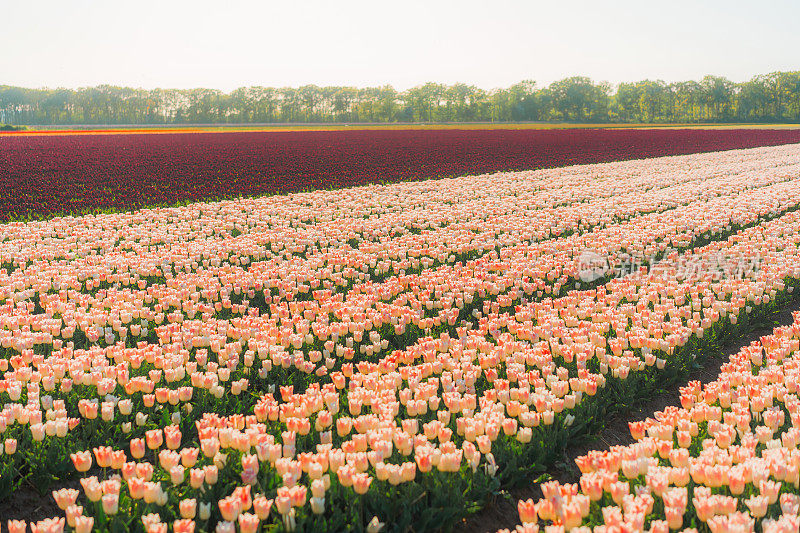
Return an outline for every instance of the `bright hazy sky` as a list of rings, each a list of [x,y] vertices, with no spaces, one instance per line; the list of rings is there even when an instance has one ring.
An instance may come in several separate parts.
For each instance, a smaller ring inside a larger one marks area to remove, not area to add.
[[[531,78],[541,85],[575,74],[615,83],[649,78],[670,81],[699,79],[706,74],[724,75],[737,82],[775,70],[800,70],[800,1],[740,0],[601,1],[445,0],[247,0],[0,0],[0,83],[30,87],[76,87],[109,84],[149,88],[209,87],[227,90],[246,85],[297,86],[305,84],[370,86],[390,84],[401,90],[430,81],[446,83],[464,82],[488,89]]]

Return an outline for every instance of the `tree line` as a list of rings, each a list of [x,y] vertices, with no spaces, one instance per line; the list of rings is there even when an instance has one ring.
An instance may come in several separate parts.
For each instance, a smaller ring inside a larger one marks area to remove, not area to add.
[[[307,85],[295,88],[241,87],[229,93],[212,89],[139,89],[106,85],[76,89],[35,89],[0,85],[0,123],[20,125],[119,124],[320,123],[471,122],[554,121],[604,123],[800,122],[800,71],[761,74],[746,82],[735,83],[723,77],[707,76],[701,80],[671,83],[648,80],[614,86],[605,82],[597,83],[586,77],[570,77],[540,88],[534,81],[526,80],[506,88],[487,90],[461,83],[450,85],[430,83],[400,92],[389,86],[363,88]]]

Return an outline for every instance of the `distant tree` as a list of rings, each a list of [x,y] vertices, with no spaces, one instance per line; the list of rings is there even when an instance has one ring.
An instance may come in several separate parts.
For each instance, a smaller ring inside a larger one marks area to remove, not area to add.
[[[509,89],[511,107],[511,119],[515,121],[537,121],[541,119],[540,114],[540,104],[537,97],[536,82],[532,80],[523,80],[523,81],[513,85]]]
[[[712,121],[720,121],[729,120],[732,116],[733,90],[734,84],[726,78],[714,76],[705,76],[700,83],[701,91],[705,105],[706,111],[706,119]]]
[[[750,122],[789,121],[800,122],[800,71],[764,73],[738,85],[723,77],[707,76],[701,80],[667,84],[658,79],[619,84],[614,90],[608,83],[596,83],[585,77],[570,77],[540,88],[531,80],[524,80],[509,87],[486,90],[462,83],[451,85],[427,83],[400,93],[390,86],[364,88],[308,85],[296,88],[242,87],[228,93],[211,89],[137,89],[107,85],[74,89],[31,89],[0,85],[0,122],[12,124],[153,124],[286,122],[424,122],[515,121],[636,122],[651,123],[660,122],[739,121]]]
[[[399,96],[396,90],[389,84],[378,89],[377,100],[378,111],[377,116],[381,122],[393,122],[398,120],[397,115],[399,108],[399,104],[398,102]]]
[[[569,121],[585,122],[590,120],[597,121],[606,121],[608,117],[608,108],[609,100],[608,93],[609,87],[602,85],[596,85],[588,77],[573,77],[551,83],[549,88],[553,104],[553,110],[558,118]]]
[[[787,112],[786,119],[795,122],[800,122],[800,71],[780,73],[781,81],[781,86],[785,93],[785,100],[787,108]]]

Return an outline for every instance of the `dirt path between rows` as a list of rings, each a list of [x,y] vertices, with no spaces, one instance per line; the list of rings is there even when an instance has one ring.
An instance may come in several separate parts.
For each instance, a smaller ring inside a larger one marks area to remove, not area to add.
[[[704,385],[717,379],[721,365],[727,362],[730,356],[736,353],[743,347],[773,332],[773,327],[763,327],[754,330],[724,345],[722,351],[714,357],[705,360],[702,367],[693,371],[684,379],[670,388],[670,390],[654,396],[651,400],[635,409],[615,415],[609,419],[605,428],[597,435],[567,448],[563,460],[549,471],[551,478],[563,483],[574,483],[579,481],[580,473],[573,460],[593,450],[606,450],[615,445],[628,445],[633,443],[628,426],[628,422],[643,420],[671,405],[680,405],[679,388],[694,380],[700,381]],[[542,495],[539,485],[532,481],[531,486],[512,490],[503,494],[490,503],[486,508],[467,518],[453,529],[457,533],[477,533],[494,532],[505,527],[512,530],[520,523],[517,508],[517,500],[532,498],[537,501]],[[796,300],[773,317],[774,327],[790,325],[793,321],[792,312],[800,310],[800,300]]]

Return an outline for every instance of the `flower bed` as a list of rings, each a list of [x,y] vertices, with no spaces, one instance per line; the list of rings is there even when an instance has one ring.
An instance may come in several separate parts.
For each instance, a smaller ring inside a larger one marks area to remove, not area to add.
[[[720,340],[748,328],[794,296],[800,274],[799,156],[795,146],[554,170],[529,173],[371,187],[4,226],[0,231],[0,348],[0,425],[7,459],[0,468],[0,490],[7,494],[25,478],[42,488],[80,473],[83,492],[59,491],[55,496],[70,527],[107,530],[212,528],[254,530],[263,526],[314,531],[354,529],[430,529],[454,522],[502,486],[519,485],[547,468],[568,440],[592,433],[610,410],[629,406],[677,377]],[[585,290],[566,290],[582,279],[577,258],[590,243],[616,265],[622,251],[652,258],[635,275],[601,277]],[[743,261],[753,268],[720,271]],[[609,192],[617,175],[625,186]],[[539,213],[547,231],[534,227]]]
[[[754,531],[756,527],[765,532],[796,531],[800,525],[800,506],[798,466],[798,362],[800,358],[800,313],[795,313],[792,326],[778,328],[770,335],[744,348],[723,365],[718,380],[703,386],[696,381],[681,389],[681,405],[669,407],[644,421],[630,424],[631,433],[637,442],[630,446],[616,446],[607,451],[592,452],[575,460],[582,473],[579,483],[561,485],[556,482],[545,483],[542,487],[545,497],[539,501],[519,501],[521,524],[516,531],[536,532],[544,522],[546,531],[668,531],[673,530]]]
[[[0,136],[0,220],[37,218],[61,214],[130,209],[200,200],[337,188],[383,182],[560,166],[800,142],[800,131],[753,129],[624,130],[580,129],[554,130],[419,130],[256,132],[34,136]]]

